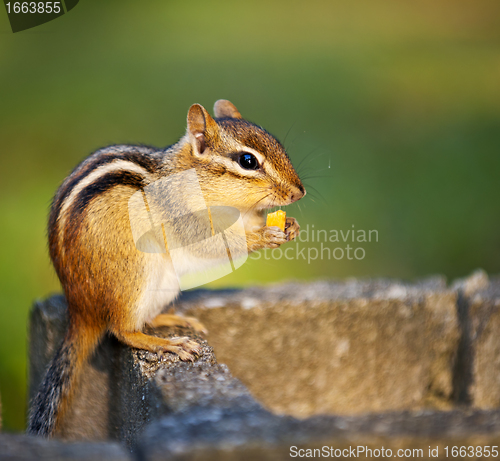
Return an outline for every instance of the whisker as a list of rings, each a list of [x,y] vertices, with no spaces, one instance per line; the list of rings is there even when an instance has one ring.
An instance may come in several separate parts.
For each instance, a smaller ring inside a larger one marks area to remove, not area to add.
[[[271,192],[270,192],[264,196],[255,203],[245,214],[245,215],[250,212],[255,210],[256,209],[258,204],[262,201],[267,198],[271,195]]]
[[[326,200],[320,192],[315,187],[310,185],[306,185],[307,190],[308,189],[312,189],[324,202],[326,205],[327,201]]]
[[[327,178],[331,178],[331,176],[329,175],[318,175],[316,176],[305,176],[301,177],[301,179],[303,182],[308,180],[310,179]]]
[[[320,152],[313,156],[310,155],[316,150],[310,151],[312,152],[305,157],[304,157],[297,167],[297,171],[300,177],[307,169],[305,170],[301,168],[306,168],[312,161],[317,159],[327,154],[324,152]],[[307,160],[306,164],[303,162]]]
[[[285,146],[286,140],[289,134],[296,122],[297,121],[294,121],[288,130],[283,140],[283,146]],[[286,151],[286,148],[285,149]]]
[[[311,155],[319,149],[319,147],[316,147],[305,156],[301,159],[300,163],[297,165],[297,169],[299,169],[303,162]]]

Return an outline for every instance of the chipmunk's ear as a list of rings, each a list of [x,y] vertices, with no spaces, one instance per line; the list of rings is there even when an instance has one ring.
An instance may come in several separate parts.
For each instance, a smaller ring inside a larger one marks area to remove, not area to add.
[[[217,124],[213,118],[209,114],[201,104],[193,104],[189,109],[187,118],[188,132],[194,147],[199,154],[203,154],[207,146],[207,141],[215,136],[218,129]]]
[[[214,114],[216,118],[226,118],[226,117],[230,118],[241,119],[242,117],[240,113],[237,109],[231,102],[227,100],[222,99],[215,102],[214,107]]]

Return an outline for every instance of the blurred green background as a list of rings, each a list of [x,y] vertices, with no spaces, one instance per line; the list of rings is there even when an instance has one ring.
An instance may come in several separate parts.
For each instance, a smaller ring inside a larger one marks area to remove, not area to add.
[[[46,251],[46,218],[52,194],[76,163],[96,148],[115,143],[141,143],[164,146],[174,143],[184,133],[187,110],[196,101],[211,109],[216,98],[231,99],[246,118],[260,124],[281,139],[304,177],[309,194],[287,210],[303,225],[327,230],[378,229],[379,241],[350,246],[364,248],[366,255],[363,260],[295,260],[255,259],[212,286],[224,286],[271,282],[289,278],[308,279],[321,277],[384,276],[410,279],[440,272],[450,278],[464,276],[479,266],[492,273],[500,273],[500,1],[434,1],[366,0],[353,2],[321,1],[121,2],[84,0],[66,16],[28,31],[12,34],[5,13],[0,13],[0,234],[1,242],[0,287],[0,391],[6,430],[22,430],[25,421],[27,316],[33,300],[60,290]],[[345,244],[326,243],[331,249]],[[301,247],[318,247],[310,241]]]

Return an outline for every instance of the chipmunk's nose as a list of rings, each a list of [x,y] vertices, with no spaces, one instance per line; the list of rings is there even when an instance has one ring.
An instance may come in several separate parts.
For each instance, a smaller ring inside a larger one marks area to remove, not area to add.
[[[291,203],[298,201],[300,199],[306,195],[306,191],[302,184],[300,184],[296,186],[296,190],[293,191],[291,195]]]

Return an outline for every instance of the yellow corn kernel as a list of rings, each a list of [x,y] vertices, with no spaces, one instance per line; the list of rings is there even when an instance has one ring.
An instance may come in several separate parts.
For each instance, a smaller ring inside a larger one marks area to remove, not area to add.
[[[278,210],[275,212],[267,215],[266,226],[270,227],[273,226],[279,227],[283,232],[285,229],[286,216],[286,212],[281,210]]]

